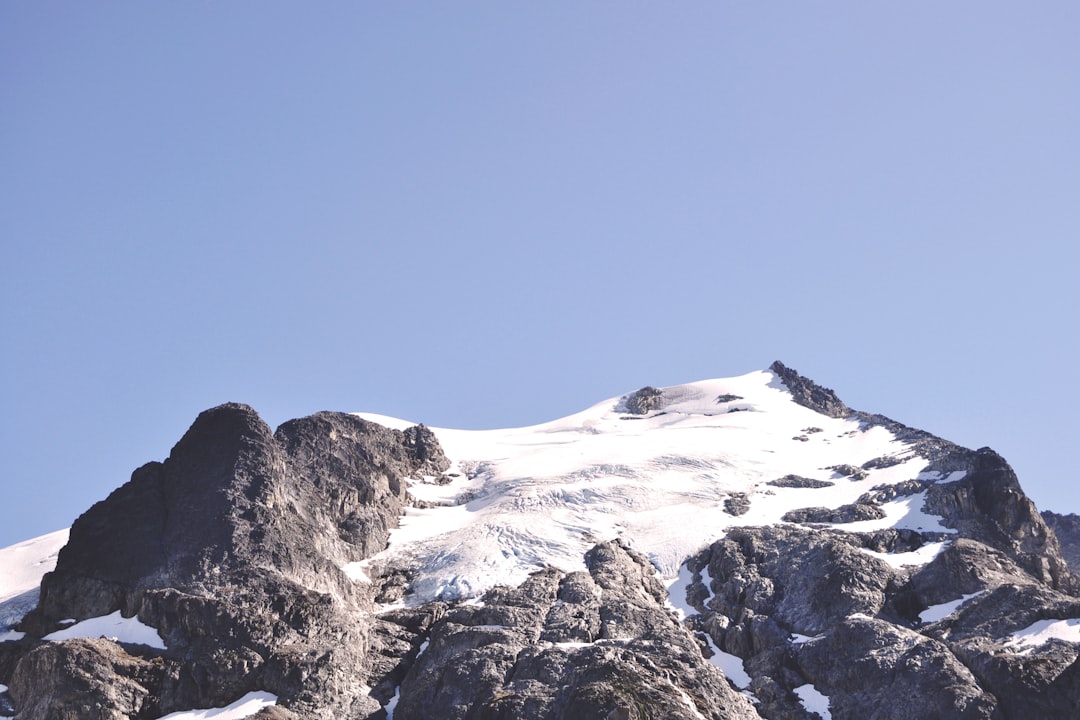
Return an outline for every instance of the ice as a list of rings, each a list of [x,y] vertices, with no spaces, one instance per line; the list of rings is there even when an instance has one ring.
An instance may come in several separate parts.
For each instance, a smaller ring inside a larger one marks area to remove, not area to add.
[[[119,610],[109,615],[90,618],[45,636],[43,640],[58,641],[79,638],[93,638],[104,637],[113,638],[119,642],[144,645],[163,651],[166,647],[157,630],[140,622],[137,617],[124,618]]]
[[[824,720],[831,720],[831,714],[829,710],[829,702],[828,697],[819,692],[813,684],[805,684],[794,689],[794,691],[799,698],[802,705],[808,712],[817,713]]]
[[[1028,654],[1038,647],[1055,639],[1071,643],[1080,643],[1080,617],[1071,619],[1047,619],[1038,621],[1021,630],[1012,633],[1009,640],[1004,645],[1009,648],[1016,649],[1022,654]]]
[[[969,600],[981,595],[983,590],[975,593],[964,595],[960,598],[955,600],[940,604],[931,606],[919,614],[919,618],[922,623],[927,623],[936,622],[947,617],[957,610],[961,605]]]
[[[560,420],[529,427],[479,431],[432,428],[457,474],[447,485],[414,480],[408,490],[431,507],[408,509],[391,535],[388,549],[371,560],[372,567],[390,561],[425,569],[412,585],[408,603],[474,598],[496,585],[517,585],[537,569],[552,566],[567,571],[584,569],[583,554],[596,543],[617,538],[646,555],[664,578],[678,582],[684,560],[734,527],[775,524],[790,510],[813,506],[835,508],[855,501],[873,486],[915,479],[929,464],[883,427],[862,428],[859,421],[826,417],[795,403],[772,373],[764,370],[735,378],[713,380],[662,389],[661,408],[647,416],[627,416],[616,397]],[[884,519],[836,525],[839,530],[859,531],[891,527],[953,532],[922,510],[925,493],[884,503]],[[894,466],[871,469],[863,480],[836,479],[829,467],[844,464],[859,466],[885,456],[900,460]],[[766,484],[790,473],[836,483],[830,488],[782,488]],[[750,510],[737,517],[725,512],[725,500],[736,494],[747,497]],[[926,562],[932,547],[906,557],[892,557],[892,562]],[[408,427],[408,422],[367,414],[365,418],[393,427]],[[672,604],[680,611],[685,589],[671,586]],[[739,402],[716,402],[724,395],[741,395]]]
[[[200,709],[175,712],[164,716],[159,720],[240,720],[255,714],[265,707],[277,704],[278,696],[264,691],[255,691],[247,694],[231,704],[221,708]]]

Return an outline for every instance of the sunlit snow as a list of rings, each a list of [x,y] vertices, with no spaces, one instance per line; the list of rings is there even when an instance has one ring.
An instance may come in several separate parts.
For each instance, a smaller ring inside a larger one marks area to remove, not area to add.
[[[981,595],[983,590],[975,593],[964,595],[958,599],[944,603],[930,606],[919,614],[920,622],[925,623],[937,622],[947,617],[957,610],[961,605],[969,600]]]
[[[882,426],[861,430],[858,420],[829,418],[797,404],[772,372],[764,371],[663,389],[661,408],[645,417],[626,414],[617,397],[560,420],[530,427],[483,431],[432,428],[458,474],[450,483],[413,482],[408,489],[432,508],[408,508],[386,551],[370,562],[403,561],[425,569],[413,584],[409,602],[474,597],[498,584],[519,584],[531,572],[549,565],[568,571],[583,569],[583,554],[597,542],[618,538],[647,555],[664,578],[675,579],[684,560],[733,527],[776,524],[787,511],[807,507],[834,508],[851,503],[875,486],[915,479],[928,465]],[[890,527],[952,532],[923,512],[924,492],[883,504],[885,519],[836,525],[837,529],[861,531]],[[886,455],[899,461],[891,467],[871,469],[863,480],[839,478],[830,466],[863,464]],[[788,474],[834,482],[829,488],[787,488],[767,484]],[[725,500],[743,494],[749,502],[749,511],[736,517],[725,511]],[[399,429],[411,423],[382,416],[361,416]]]
[[[10,546],[0,550],[0,603],[37,588],[43,575],[55,568],[58,552],[67,542],[69,531],[64,529]]]
[[[1038,621],[1021,630],[1012,633],[1009,640],[1004,645],[1009,648],[1018,649],[1021,654],[1026,654],[1039,647],[1055,639],[1071,643],[1080,643],[1080,617],[1071,619],[1047,619]]]

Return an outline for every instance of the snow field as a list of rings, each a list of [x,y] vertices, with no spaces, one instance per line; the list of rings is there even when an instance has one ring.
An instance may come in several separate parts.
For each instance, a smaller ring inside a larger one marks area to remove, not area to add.
[[[13,545],[0,550],[0,603],[37,588],[43,575],[55,568],[58,552],[67,542],[69,530],[64,529]]]
[[[735,378],[706,381],[663,389],[660,409],[647,416],[628,416],[617,397],[560,420],[524,428],[472,431],[432,428],[458,475],[446,486],[420,480],[409,485],[413,496],[439,506],[425,509],[409,508],[391,537],[388,549],[371,561],[395,561],[425,568],[413,585],[409,603],[477,597],[495,585],[517,585],[535,570],[551,565],[566,571],[584,569],[583,554],[598,542],[618,538],[650,558],[665,579],[677,578],[683,561],[732,527],[776,524],[790,510],[814,506],[833,508],[853,502],[872,487],[918,478],[927,464],[882,426],[861,430],[858,421],[829,418],[796,404],[771,372],[761,371]],[[864,531],[894,527],[950,532],[935,517],[923,513],[924,493],[884,503],[884,519],[836,525],[839,530]],[[870,470],[863,481],[841,477],[828,467],[845,464],[857,466],[885,455],[902,460],[895,466]],[[766,484],[789,474],[835,483],[828,488],[784,488]],[[928,562],[935,548],[930,547],[884,560],[900,565]],[[737,517],[725,512],[725,500],[738,495],[746,496],[750,510]],[[412,423],[371,415],[360,416],[394,427],[408,427]],[[730,394],[742,399],[719,402]]]

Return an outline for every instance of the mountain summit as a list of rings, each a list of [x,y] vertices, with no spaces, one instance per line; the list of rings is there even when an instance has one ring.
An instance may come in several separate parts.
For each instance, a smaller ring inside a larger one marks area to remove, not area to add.
[[[64,534],[48,536],[0,552],[0,714],[19,718],[196,718],[198,708],[217,708],[218,718],[542,718],[879,719],[1067,717],[1080,705],[1080,597],[1055,535],[1026,496],[1005,460],[989,449],[969,450],[887,418],[850,409],[833,393],[778,362],[765,371],[665,388],[645,387],[559,420],[524,428],[484,431],[439,429],[376,415],[321,413],[270,429],[248,405],[228,404],[203,412],[165,460],[144,465],[127,482],[76,520],[51,572],[40,577]]]

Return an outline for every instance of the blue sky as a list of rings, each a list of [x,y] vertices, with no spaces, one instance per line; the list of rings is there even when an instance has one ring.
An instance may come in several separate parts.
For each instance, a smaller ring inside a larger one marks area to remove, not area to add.
[[[839,3],[322,3],[37,3],[0,3],[0,358],[1,546],[66,526],[148,460],[163,459],[200,410],[232,399],[252,404],[271,425],[323,409],[379,412],[442,426],[477,428],[522,425],[553,419],[638,387],[742,374],[781,360],[835,390],[852,407],[882,413],[971,447],[992,446],[1007,457],[1039,507],[1080,513],[1073,467],[1080,391],[1070,375],[1080,361],[1076,330],[1080,171],[1080,5],[1071,2]]]

